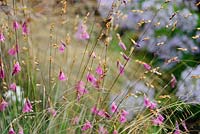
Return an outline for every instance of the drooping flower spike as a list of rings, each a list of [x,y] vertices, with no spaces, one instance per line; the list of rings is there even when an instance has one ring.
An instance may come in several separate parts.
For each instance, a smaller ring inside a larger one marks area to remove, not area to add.
[[[99,64],[98,67],[96,69],[96,73],[99,75],[103,75],[103,70],[101,66]]]

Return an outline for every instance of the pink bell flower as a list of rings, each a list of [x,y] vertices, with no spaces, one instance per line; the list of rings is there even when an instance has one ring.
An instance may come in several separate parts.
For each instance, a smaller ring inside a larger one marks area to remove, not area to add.
[[[87,29],[86,25],[85,25],[82,23],[80,23],[78,27],[78,29],[75,35],[76,38],[80,40],[86,40],[90,38],[89,34],[87,33]]]
[[[16,90],[16,83],[12,83],[11,85],[10,83],[9,89],[15,92]]]
[[[5,40],[5,35],[4,37],[3,33],[0,33],[0,42],[4,42]]]
[[[33,111],[32,108],[32,107],[31,103],[29,99],[26,99],[25,104],[24,104],[22,112],[25,113],[27,113]]]
[[[15,75],[21,71],[21,67],[19,63],[20,62],[16,62],[14,65],[12,73],[12,75]]]
[[[82,130],[83,131],[85,131],[91,128],[92,128],[92,126],[90,122],[89,121],[85,121],[87,122],[83,125]]]
[[[64,73],[65,72],[60,71],[58,78],[60,81],[66,81],[67,79]]]
[[[8,103],[3,99],[0,104],[0,111],[4,111],[8,106]]]
[[[15,30],[19,29],[19,25],[17,21],[14,21],[13,24],[13,29]]]

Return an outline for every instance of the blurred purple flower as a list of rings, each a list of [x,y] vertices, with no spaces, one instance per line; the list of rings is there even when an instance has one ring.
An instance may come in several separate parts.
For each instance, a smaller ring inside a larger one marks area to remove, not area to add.
[[[91,128],[92,128],[92,127],[91,123],[87,120],[83,126],[82,129],[82,131],[85,131]]]
[[[25,104],[24,104],[22,112],[25,113],[31,112],[32,111],[32,107],[31,103],[29,99],[26,99]]]
[[[8,103],[3,99],[0,104],[0,111],[4,111],[8,106]]]
[[[21,71],[21,67],[19,63],[20,62],[16,62],[14,65],[12,73],[12,75],[15,75]]]

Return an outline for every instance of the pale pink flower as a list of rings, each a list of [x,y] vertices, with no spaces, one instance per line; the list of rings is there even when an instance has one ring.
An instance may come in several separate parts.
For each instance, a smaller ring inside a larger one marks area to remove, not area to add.
[[[0,104],[0,111],[4,111],[8,106],[8,103],[3,99]]]
[[[126,116],[130,113],[129,112],[123,109],[121,113],[121,115]]]
[[[92,127],[91,123],[87,120],[85,124],[83,125],[82,130],[83,131],[85,131],[91,128],[92,128]]]
[[[14,127],[10,127],[8,134],[16,134],[13,128]]]
[[[185,121],[182,121],[181,123],[184,128],[188,133],[189,130],[187,128]]]
[[[96,58],[96,56],[95,52],[91,52],[93,53],[89,55],[93,58]]]
[[[97,114],[101,117],[105,118],[106,117],[105,112],[104,110],[99,110]]]
[[[152,122],[153,120],[153,124],[157,126],[157,125],[161,125],[163,123],[164,119],[164,117],[160,114],[158,114],[156,118],[153,118]]]
[[[17,21],[15,21],[14,20],[13,25],[14,30],[15,30],[19,29],[19,25]]]
[[[59,51],[62,53],[63,53],[66,47],[65,43],[62,41],[61,42],[59,47]]]
[[[10,83],[9,89],[13,91],[16,91],[16,83],[12,83],[11,85]]]
[[[172,75],[172,78],[170,82],[171,88],[174,88],[176,85],[177,81],[174,75]]]
[[[117,106],[114,101],[111,105],[111,112],[114,113],[117,111]]]
[[[12,73],[12,75],[15,75],[21,71],[21,67],[19,63],[20,62],[16,62],[14,65]]]
[[[27,24],[25,21],[22,25],[22,33],[23,35],[27,35],[29,33],[28,29]]]
[[[96,73],[99,75],[103,75],[103,70],[99,64],[98,67],[96,69]]]
[[[108,130],[102,126],[100,126],[98,132],[98,134],[108,134]]]
[[[125,74],[124,73],[124,69],[125,69],[124,65],[119,62],[121,61],[117,61],[117,66],[119,69],[120,76],[121,75]]]
[[[8,50],[8,54],[12,56],[16,55],[18,52],[18,48],[19,50],[18,45],[15,45],[15,46],[11,48]]]
[[[181,132],[179,128],[178,122],[176,122],[176,128],[173,134],[181,134]]]
[[[20,125],[18,132],[18,134],[24,134],[24,131],[22,127]]]
[[[87,33],[87,29],[86,25],[85,25],[82,23],[80,23],[78,27],[78,29],[75,35],[76,38],[80,40],[86,40],[90,38],[89,34]]]
[[[32,107],[31,103],[29,99],[26,99],[25,104],[24,104],[22,112],[25,113],[31,112],[32,111]]]
[[[57,115],[57,111],[53,108],[48,108],[48,112],[54,117]]]
[[[72,119],[72,124],[74,125],[79,123],[79,117],[77,116]]]
[[[149,71],[151,68],[151,66],[149,64],[145,63],[143,65],[145,69]]]
[[[60,81],[64,81],[68,79],[66,77],[64,73],[65,72],[60,71],[58,78]]]
[[[113,134],[118,134],[118,132],[119,131],[115,130],[114,129]]]
[[[118,45],[125,51],[127,49],[125,45],[121,40]]]
[[[5,41],[5,37],[4,37],[3,33],[0,33],[0,42],[4,42]]]
[[[0,66],[0,78],[3,79],[5,78],[5,74],[4,70],[2,66]]]
[[[85,83],[83,81],[79,81],[76,86],[77,94],[78,99],[79,101],[80,97],[84,96],[83,95],[88,93],[88,91],[85,87]]]

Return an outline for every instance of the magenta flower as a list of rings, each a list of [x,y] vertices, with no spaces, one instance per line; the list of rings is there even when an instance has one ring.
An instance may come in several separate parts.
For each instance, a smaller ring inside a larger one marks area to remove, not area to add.
[[[5,78],[5,73],[2,66],[0,64],[0,78],[3,79]]]
[[[107,129],[102,126],[100,126],[98,132],[98,134],[108,134],[108,133]]]
[[[5,41],[5,37],[4,37],[3,33],[0,33],[0,42],[4,42]]]
[[[26,99],[22,112],[25,113],[31,112],[32,111],[32,107],[31,103],[29,99]]]
[[[103,70],[99,64],[98,67],[96,69],[96,73],[99,75],[103,75]]]
[[[151,66],[149,64],[145,63],[143,63],[144,68],[149,71],[151,68]]]
[[[14,127],[10,127],[9,132],[7,133],[12,134],[16,134],[13,128]]]
[[[16,62],[14,65],[12,73],[12,75],[15,75],[21,71],[21,65],[20,67],[19,62]]]
[[[95,76],[90,73],[88,73],[87,76],[87,81],[88,81],[94,85],[92,86],[96,86],[97,81],[98,80],[94,77]]]
[[[125,123],[127,120],[125,116],[121,115],[120,116],[120,123]]]
[[[117,111],[117,106],[114,101],[111,105],[111,112],[114,113]]]
[[[174,88],[176,85],[177,81],[174,75],[172,75],[172,78],[170,82],[171,88]]]
[[[13,47],[8,50],[8,54],[12,56],[15,56],[18,52],[18,48],[19,50],[18,45],[15,45],[15,47]]]
[[[54,117],[57,115],[57,111],[53,108],[48,108],[48,112]]]
[[[114,129],[113,134],[118,134],[118,132],[119,131],[115,130]]]
[[[153,119],[153,124],[157,126],[157,125],[161,125],[163,122],[164,121],[164,117],[160,114],[158,114],[156,118]]]
[[[22,33],[23,35],[27,35],[29,31],[28,32],[27,23],[25,21],[22,25]]]
[[[17,21],[15,21],[14,20],[13,25],[14,30],[15,30],[19,29],[19,25]]]
[[[89,34],[87,33],[87,29],[86,25],[85,25],[82,23],[80,23],[78,27],[78,31],[76,32],[75,37],[80,40],[86,40],[90,38]]]
[[[16,90],[16,83],[12,83],[11,85],[10,83],[9,89],[15,92]]]
[[[1,103],[0,104],[0,111],[4,111],[8,106],[8,103],[3,99]]]
[[[79,81],[76,86],[77,94],[78,99],[79,101],[80,97],[84,96],[83,95],[88,93],[88,91],[85,87],[85,83],[83,81]]]
[[[93,114],[97,114],[98,112],[98,110],[96,106],[93,106],[91,109],[91,113]]]
[[[64,81],[68,79],[66,77],[64,73],[65,72],[60,71],[58,78],[60,81]]]
[[[83,131],[85,131],[91,128],[92,128],[92,126],[90,122],[89,121],[85,121],[87,122],[83,125],[82,130]]]
[[[131,60],[130,59],[126,54],[122,53],[123,58],[127,61]]]
[[[125,45],[121,40],[118,45],[125,51],[127,49]]]
[[[65,43],[62,41],[61,42],[61,43],[59,47],[59,51],[62,53],[63,53],[66,47]]]
[[[130,113],[129,112],[123,109],[121,115],[126,116]]]
[[[24,134],[24,131],[22,127],[20,125],[19,129],[18,134]]]
[[[155,109],[156,107],[156,103],[151,102],[145,95],[144,97],[144,104],[146,108]]]

